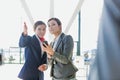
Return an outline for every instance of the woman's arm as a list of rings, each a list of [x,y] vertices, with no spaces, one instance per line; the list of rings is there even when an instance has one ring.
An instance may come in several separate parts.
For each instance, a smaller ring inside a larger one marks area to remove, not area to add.
[[[27,47],[25,46],[29,45],[29,43],[31,38],[32,37],[28,36],[28,29],[26,23],[24,21],[23,32],[19,40],[19,46],[22,47]]]

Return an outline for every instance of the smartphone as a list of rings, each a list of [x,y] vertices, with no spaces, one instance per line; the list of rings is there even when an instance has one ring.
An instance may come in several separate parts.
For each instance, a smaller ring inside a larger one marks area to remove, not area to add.
[[[43,41],[43,46],[45,47],[44,43],[45,44],[48,45],[48,42],[47,41]]]

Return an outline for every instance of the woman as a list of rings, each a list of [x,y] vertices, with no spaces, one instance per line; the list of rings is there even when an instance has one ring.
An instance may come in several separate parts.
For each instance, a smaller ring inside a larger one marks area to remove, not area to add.
[[[73,45],[73,40],[72,36],[68,35],[65,35],[62,31],[62,26],[61,21],[57,18],[52,18],[48,20],[48,22],[49,32],[54,35],[54,38],[53,43],[52,41],[50,45],[45,45],[45,48],[43,45],[43,51],[47,52],[48,56],[48,60],[51,60],[51,72],[52,80],[76,80],[75,77],[75,76],[77,69],[73,64],[72,61],[73,52],[73,48],[74,44]]]
[[[24,28],[22,29],[24,29],[19,41],[19,46],[21,47],[25,47],[25,62],[20,72],[18,77],[24,80],[44,80],[44,76],[43,71],[45,71],[47,68],[47,64],[46,66],[47,60],[47,55],[46,53],[42,51],[41,47],[42,43],[45,39],[44,40],[44,36],[46,32],[46,25],[45,23],[41,21],[37,21],[34,25],[34,30],[35,34],[33,36],[29,36],[28,33],[27,26],[25,22],[24,24]]]

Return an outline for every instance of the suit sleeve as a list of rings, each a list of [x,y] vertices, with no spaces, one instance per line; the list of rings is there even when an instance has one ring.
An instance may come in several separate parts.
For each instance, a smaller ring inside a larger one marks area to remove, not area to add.
[[[63,50],[61,53],[55,52],[53,56],[52,55],[53,59],[56,59],[54,60],[63,64],[67,64],[68,63],[72,60],[73,50],[74,45],[72,36],[68,35],[66,36],[65,37],[62,42],[63,42],[62,47],[60,47],[64,49]]]
[[[19,43],[19,47],[24,47],[28,46],[31,40],[31,37],[29,36],[24,36],[22,32],[22,35],[20,36]]]

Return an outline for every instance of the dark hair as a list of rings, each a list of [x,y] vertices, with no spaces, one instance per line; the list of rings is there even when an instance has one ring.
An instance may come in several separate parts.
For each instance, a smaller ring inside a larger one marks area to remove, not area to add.
[[[38,25],[45,25],[46,27],[46,24],[42,21],[36,21],[34,25],[33,24],[34,31],[36,29]]]
[[[48,21],[48,22],[52,20],[55,20],[56,21],[58,25],[62,25],[61,21],[57,18],[50,18]]]

